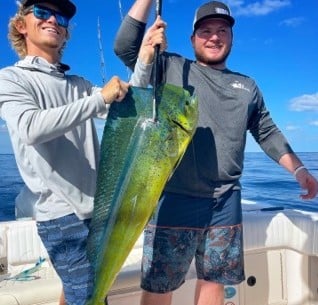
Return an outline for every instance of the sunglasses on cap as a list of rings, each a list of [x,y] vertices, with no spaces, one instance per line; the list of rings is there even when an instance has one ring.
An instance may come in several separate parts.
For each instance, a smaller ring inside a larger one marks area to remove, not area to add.
[[[38,5],[33,5],[29,10],[28,8],[25,12],[25,15],[30,13],[33,12],[34,16],[39,19],[43,20],[47,20],[48,19],[52,16],[54,16],[56,20],[58,25],[62,27],[67,28],[69,24],[69,18],[64,15],[61,13],[49,8]]]

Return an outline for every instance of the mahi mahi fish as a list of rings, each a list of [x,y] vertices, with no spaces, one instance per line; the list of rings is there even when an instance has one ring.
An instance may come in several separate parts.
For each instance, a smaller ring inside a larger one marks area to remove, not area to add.
[[[158,87],[157,110],[157,120],[152,119],[153,111],[152,107],[153,93],[151,88],[143,88],[131,87],[125,99],[120,103],[113,103],[110,108],[101,143],[101,158],[99,166],[93,214],[90,233],[88,239],[88,254],[94,268],[95,275],[93,296],[86,305],[102,305],[106,296],[125,261],[152,214],[156,206],[164,187],[183,155],[194,134],[198,118],[198,104],[197,99],[184,89],[170,84],[166,84]]]

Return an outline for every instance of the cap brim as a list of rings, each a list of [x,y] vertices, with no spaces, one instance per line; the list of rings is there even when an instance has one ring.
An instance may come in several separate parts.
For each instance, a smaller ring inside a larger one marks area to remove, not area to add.
[[[235,22],[234,18],[230,16],[223,14],[212,14],[207,16],[206,16],[196,21],[193,28],[194,28],[194,31],[199,27],[202,22],[208,19],[222,19],[228,22],[232,28]]]

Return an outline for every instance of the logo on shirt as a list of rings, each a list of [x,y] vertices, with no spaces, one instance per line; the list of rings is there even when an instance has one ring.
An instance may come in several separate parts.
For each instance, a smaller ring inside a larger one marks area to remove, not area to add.
[[[231,85],[232,87],[236,89],[240,89],[250,92],[250,89],[246,87],[244,87],[246,86],[238,81],[234,81]]]

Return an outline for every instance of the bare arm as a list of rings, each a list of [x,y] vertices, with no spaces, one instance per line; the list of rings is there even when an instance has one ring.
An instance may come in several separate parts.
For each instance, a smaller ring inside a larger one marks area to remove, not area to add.
[[[146,23],[149,16],[150,11],[153,3],[155,1],[151,0],[136,0],[135,2],[130,9],[128,13],[128,15],[137,20],[141,22],[142,22]]]

